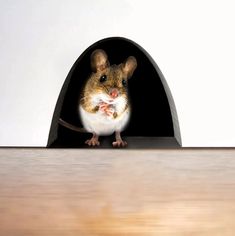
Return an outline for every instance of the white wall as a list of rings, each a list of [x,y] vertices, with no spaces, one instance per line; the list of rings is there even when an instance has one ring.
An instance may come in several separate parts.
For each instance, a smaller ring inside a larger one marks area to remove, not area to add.
[[[162,71],[171,90],[177,109],[183,146],[235,146],[235,116],[234,101],[235,71],[234,67],[235,57],[235,4],[233,0],[156,0],[150,1],[124,0],[120,1],[94,0],[69,0],[65,1],[47,0],[34,1],[28,0],[11,0],[0,2],[0,146],[46,146],[52,116],[59,93],[65,79],[72,65],[80,54],[90,45],[103,38],[113,36],[120,36],[128,38],[139,44],[149,52]]]

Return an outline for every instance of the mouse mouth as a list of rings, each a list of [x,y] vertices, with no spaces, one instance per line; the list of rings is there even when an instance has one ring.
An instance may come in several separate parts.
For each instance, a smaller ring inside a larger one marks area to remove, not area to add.
[[[109,104],[110,103],[114,103],[116,99],[117,98],[112,99],[114,98],[112,98],[108,99]]]
[[[100,103],[101,102],[109,104],[114,104],[115,103],[114,99],[100,99]]]
[[[110,104],[110,105],[118,103],[119,99],[120,101],[120,96],[119,96],[115,98],[113,98],[107,94],[102,93],[101,95],[100,93],[98,97],[97,95],[97,100],[95,100],[99,103],[103,103]]]

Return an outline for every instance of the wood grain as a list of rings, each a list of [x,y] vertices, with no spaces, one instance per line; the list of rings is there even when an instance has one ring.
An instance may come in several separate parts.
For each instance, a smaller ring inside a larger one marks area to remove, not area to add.
[[[120,236],[124,235],[147,236],[159,235],[208,236],[235,235],[235,149],[202,149],[118,150],[41,149],[1,148],[0,153],[0,235],[9,236],[79,236]]]

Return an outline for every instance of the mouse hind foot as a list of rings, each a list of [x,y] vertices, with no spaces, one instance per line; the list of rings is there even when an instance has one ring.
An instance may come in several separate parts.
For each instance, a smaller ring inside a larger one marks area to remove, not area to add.
[[[127,142],[122,140],[117,140],[112,143],[113,147],[126,147],[127,146]]]
[[[119,131],[116,131],[115,138],[116,136],[116,141],[115,141],[112,143],[113,147],[121,148],[122,147],[126,147],[127,146],[127,142],[123,140],[122,139]]]
[[[100,144],[100,142],[98,140],[99,136],[95,134],[93,134],[92,138],[87,140],[85,143],[86,144],[89,146],[94,146],[92,147],[96,146],[99,146]]]

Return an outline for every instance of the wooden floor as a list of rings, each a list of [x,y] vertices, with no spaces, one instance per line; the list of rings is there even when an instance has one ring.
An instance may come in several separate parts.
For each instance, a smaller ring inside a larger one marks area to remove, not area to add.
[[[235,236],[235,149],[182,149],[138,150],[119,150],[107,149],[103,150],[55,149],[19,149],[1,148],[0,153],[0,236],[7,236],[130,236],[179,236]]]

